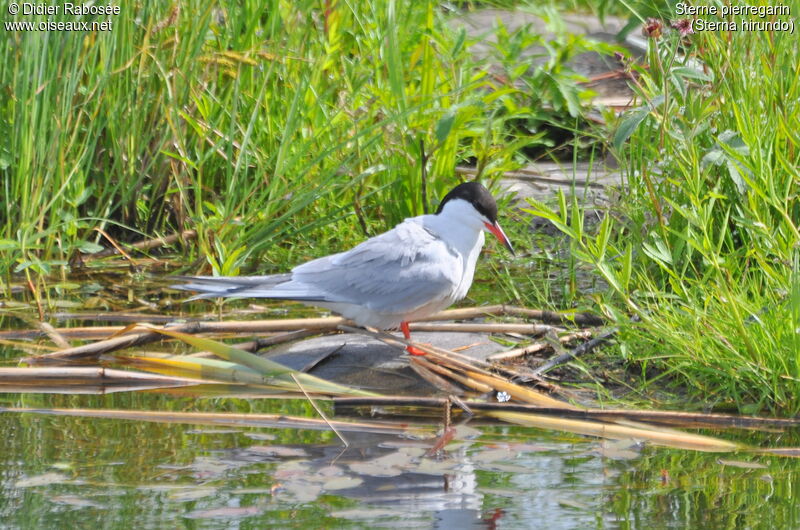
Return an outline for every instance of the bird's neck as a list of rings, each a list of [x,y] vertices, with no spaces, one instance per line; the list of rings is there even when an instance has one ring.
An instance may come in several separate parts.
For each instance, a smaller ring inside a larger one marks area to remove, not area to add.
[[[476,259],[484,242],[483,225],[482,221],[476,217],[471,206],[457,204],[464,201],[451,201],[440,214],[426,215],[421,217],[423,226],[438,237],[450,247],[465,256]]]
[[[434,234],[461,258],[462,271],[460,280],[452,294],[451,301],[456,301],[465,297],[472,283],[476,264],[478,258],[485,240],[482,221],[474,213],[464,209],[454,208],[448,209],[450,202],[440,214],[421,216],[421,220],[424,227],[429,231]]]

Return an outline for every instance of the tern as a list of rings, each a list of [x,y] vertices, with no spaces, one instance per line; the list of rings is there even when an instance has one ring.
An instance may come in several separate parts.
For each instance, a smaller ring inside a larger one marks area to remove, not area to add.
[[[494,198],[482,184],[468,181],[453,188],[442,200],[436,213],[406,219],[392,229],[365,241],[347,251],[319,258],[293,268],[290,273],[264,276],[234,277],[194,276],[177,277],[189,283],[172,286],[179,289],[200,292],[193,299],[221,297],[282,299],[325,308],[353,321],[360,326],[388,330],[401,329],[406,340],[410,339],[409,322],[427,317],[444,309],[465,297],[472,283],[477,260],[484,243],[484,231],[490,232],[514,255],[513,247],[497,220],[498,209]],[[425,355],[418,349],[408,345],[407,351],[414,355]]]

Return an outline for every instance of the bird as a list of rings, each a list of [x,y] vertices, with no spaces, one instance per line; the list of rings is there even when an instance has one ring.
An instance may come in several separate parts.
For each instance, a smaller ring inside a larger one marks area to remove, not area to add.
[[[406,340],[410,340],[409,322],[427,317],[444,309],[465,297],[473,281],[476,263],[485,240],[484,231],[491,233],[514,255],[513,247],[497,220],[498,212],[496,201],[486,187],[474,180],[457,185],[443,197],[436,212],[406,219],[392,229],[364,241],[349,250],[315,259],[295,267],[288,273],[263,276],[224,277],[218,276],[180,276],[174,277],[187,283],[172,285],[177,289],[200,292],[189,300],[222,297],[283,299],[328,309],[362,326],[386,330],[401,330]],[[421,350],[409,345],[406,349],[411,355],[425,355]]]

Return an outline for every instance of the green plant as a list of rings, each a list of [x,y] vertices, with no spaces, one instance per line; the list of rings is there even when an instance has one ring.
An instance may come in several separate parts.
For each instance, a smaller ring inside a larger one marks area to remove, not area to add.
[[[558,211],[536,203],[531,212],[548,217],[573,240],[575,256],[592,266],[611,288],[597,303],[620,326],[621,351],[644,368],[657,367],[660,374],[706,398],[710,395],[720,406],[755,412],[764,408],[794,413],[800,406],[794,397],[799,389],[797,284],[800,207],[797,202],[800,158],[800,109],[796,104],[800,95],[800,54],[791,35],[779,32],[695,33],[689,42],[673,31],[650,41],[649,68],[632,65],[641,106],[621,118],[614,141],[627,179],[623,198],[592,234],[581,230],[581,209],[562,200]]]
[[[4,269],[45,277],[57,267],[63,275],[77,252],[96,252],[111,239],[123,243],[194,227],[198,244],[185,253],[186,263],[208,263],[217,273],[233,273],[261,262],[298,261],[330,250],[327,242],[336,240],[339,247],[435,207],[435,201],[454,184],[456,164],[475,160],[478,177],[490,182],[526,160],[521,150],[544,141],[538,125],[565,112],[573,122],[583,98],[563,61],[590,44],[561,36],[550,45],[543,73],[532,72],[522,88],[488,76],[485,62],[473,56],[466,31],[452,27],[448,13],[433,2],[266,2],[203,2],[183,0],[172,5],[123,5],[111,31],[84,33],[78,38],[65,32],[11,32],[0,44],[2,94],[0,128],[0,176],[3,180],[0,231],[6,250],[0,258]],[[507,37],[525,45],[532,37],[524,31]],[[522,58],[512,54],[503,59],[507,68]],[[530,93],[545,95],[546,101],[531,98]]]

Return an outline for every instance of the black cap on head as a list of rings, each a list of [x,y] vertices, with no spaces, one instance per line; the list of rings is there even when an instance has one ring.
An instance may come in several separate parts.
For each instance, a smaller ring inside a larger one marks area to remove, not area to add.
[[[436,214],[440,213],[447,202],[454,199],[461,199],[470,203],[477,211],[488,219],[491,223],[495,223],[497,219],[497,205],[491,193],[481,184],[477,182],[467,182],[458,185],[449,192],[442,200],[437,210]]]

